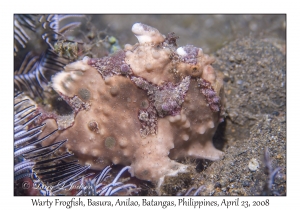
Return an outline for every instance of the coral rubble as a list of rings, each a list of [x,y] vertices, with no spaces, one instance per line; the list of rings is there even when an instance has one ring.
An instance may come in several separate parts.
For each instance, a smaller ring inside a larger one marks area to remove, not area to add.
[[[65,66],[64,71],[56,74],[52,79],[52,87],[72,108],[74,117],[65,117],[62,123],[51,117],[45,120],[47,124],[46,130],[60,129],[43,144],[50,144],[65,137],[68,141],[65,145],[66,150],[74,153],[82,164],[91,164],[92,169],[102,169],[110,163],[116,164],[129,165],[131,175],[143,180],[149,180],[160,186],[166,176],[175,176],[179,173],[186,172],[187,166],[174,160],[185,157],[204,158],[212,160],[219,160],[224,154],[212,145],[212,138],[219,123],[222,119],[224,114],[224,106],[223,75],[211,66],[214,59],[204,54],[201,49],[190,45],[177,48],[176,41],[177,37],[172,33],[167,36],[162,35],[157,29],[140,23],[133,24],[132,30],[140,42],[134,45],[127,44],[124,49],[106,57],[100,58],[85,58]]]

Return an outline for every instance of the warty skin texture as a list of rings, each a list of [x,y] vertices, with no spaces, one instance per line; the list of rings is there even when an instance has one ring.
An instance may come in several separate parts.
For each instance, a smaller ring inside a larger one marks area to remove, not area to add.
[[[223,76],[210,65],[214,59],[202,53],[202,49],[189,45],[177,49],[172,36],[163,36],[158,30],[140,23],[135,23],[132,29],[140,42],[134,45],[126,45],[125,49],[114,55],[116,62],[110,57],[95,59],[86,58],[66,66],[64,71],[54,76],[52,80],[52,88],[75,109],[74,105],[81,107],[70,127],[64,127],[43,144],[49,144],[63,138],[68,139],[65,147],[68,151],[72,151],[82,164],[90,164],[93,169],[102,169],[111,163],[131,166],[131,175],[143,180],[148,180],[160,186],[166,176],[175,176],[179,173],[187,171],[187,165],[180,164],[174,160],[185,157],[202,158],[218,161],[224,154],[212,145],[212,138],[218,125],[224,114]],[[210,83],[210,92],[214,90],[214,100],[219,109],[213,109],[208,103],[208,98],[201,92],[199,82],[200,77]],[[47,126],[46,130],[50,131],[59,127],[54,119],[46,119]],[[77,103],[69,103],[76,99]]]

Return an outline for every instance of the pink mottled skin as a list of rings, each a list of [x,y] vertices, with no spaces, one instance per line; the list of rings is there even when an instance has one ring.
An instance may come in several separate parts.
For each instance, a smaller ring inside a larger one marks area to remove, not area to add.
[[[73,97],[78,96],[84,103],[76,116],[72,126],[61,130],[47,140],[46,145],[64,138],[69,139],[66,145],[66,149],[74,153],[82,164],[90,164],[95,169],[102,169],[109,164],[131,165],[131,175],[143,180],[148,180],[156,183],[158,187],[162,184],[165,176],[173,176],[187,171],[187,166],[176,162],[175,159],[187,157],[202,158],[217,160],[221,158],[224,154],[213,146],[212,138],[222,116],[224,108],[224,99],[222,75],[210,65],[214,59],[204,54],[201,49],[190,45],[184,46],[176,51],[176,38],[173,33],[166,36],[161,35],[158,30],[140,23],[135,23],[132,29],[140,42],[134,45],[126,45],[125,49],[107,57],[96,59],[84,59],[66,66],[65,71],[57,74],[52,80],[54,90],[64,97]],[[48,118],[46,130],[57,128],[57,121]]]

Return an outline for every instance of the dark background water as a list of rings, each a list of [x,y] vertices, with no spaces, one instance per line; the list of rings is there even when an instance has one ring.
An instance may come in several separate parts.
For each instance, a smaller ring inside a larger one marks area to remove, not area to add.
[[[137,42],[136,38],[131,34],[131,28],[134,23],[139,22],[146,24],[158,29],[162,34],[166,34],[170,32],[175,32],[176,35],[180,37],[177,42],[179,46],[191,44],[202,48],[205,53],[213,53],[229,42],[242,37],[249,36],[262,38],[286,40],[286,15],[282,14],[262,15],[201,15],[198,14],[194,15],[188,15],[91,15],[91,22],[100,30],[107,29],[108,33],[115,36],[119,39],[121,45],[128,43],[133,44]]]

